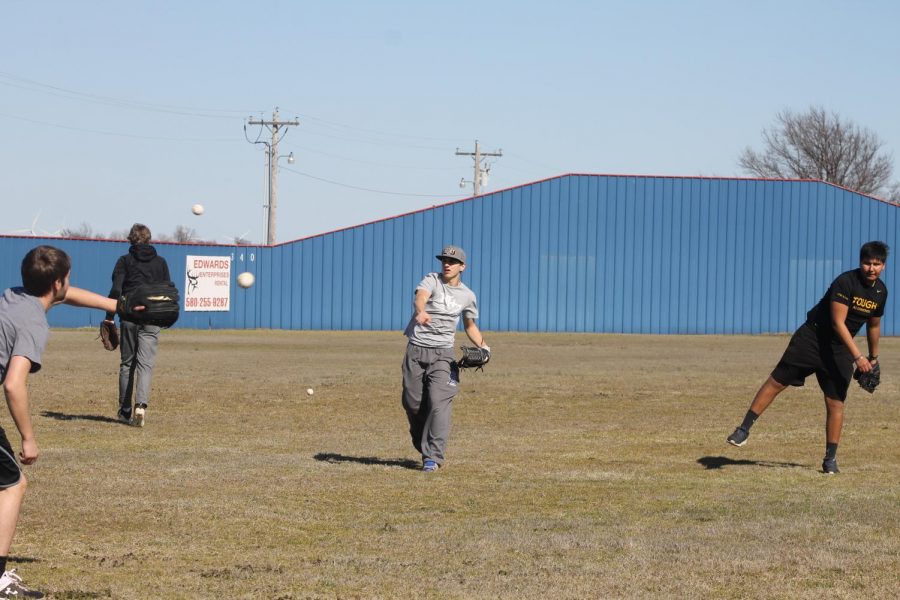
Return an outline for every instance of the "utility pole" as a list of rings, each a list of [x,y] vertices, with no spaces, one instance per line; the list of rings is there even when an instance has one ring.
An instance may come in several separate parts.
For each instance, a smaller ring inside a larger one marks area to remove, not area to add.
[[[465,187],[466,183],[473,183],[474,196],[478,196],[481,190],[481,186],[487,184],[488,176],[490,170],[490,166],[486,164],[482,165],[484,157],[502,157],[502,149],[494,153],[481,152],[480,146],[478,140],[475,140],[475,152],[461,152],[458,147],[455,155],[466,156],[472,156],[474,159],[474,170],[473,181],[467,182],[463,177],[460,182],[460,187]]]
[[[299,120],[280,121],[277,106],[273,111],[272,120],[255,119],[251,117],[248,121],[248,125],[257,125],[266,127],[271,132],[271,142],[253,142],[265,144],[267,148],[268,188],[266,245],[274,245],[276,238],[277,190],[278,156],[278,143],[286,135],[288,126],[299,126]],[[287,156],[289,164],[294,162],[293,153]]]

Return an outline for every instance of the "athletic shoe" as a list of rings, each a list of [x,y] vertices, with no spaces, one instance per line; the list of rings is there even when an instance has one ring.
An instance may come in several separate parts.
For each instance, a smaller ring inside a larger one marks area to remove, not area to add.
[[[4,572],[0,580],[0,598],[44,598],[44,594],[38,591],[30,589],[24,585],[21,577],[17,574],[15,569]]]
[[[426,459],[423,463],[422,472],[434,472],[438,470],[439,466],[435,461],[430,459]]]
[[[146,405],[142,404],[138,404],[135,408],[132,424],[137,427],[143,427],[145,423],[145,417]]]
[[[749,436],[749,430],[745,429],[741,427],[737,427],[732,434],[727,437],[726,441],[730,444],[737,447],[741,447],[745,445]]]
[[[124,409],[120,408],[117,413],[117,418],[119,422],[127,424],[131,424],[132,420],[131,412]]]
[[[830,459],[827,458],[823,460],[822,470],[824,474],[835,474],[840,472],[837,465],[835,457]]]

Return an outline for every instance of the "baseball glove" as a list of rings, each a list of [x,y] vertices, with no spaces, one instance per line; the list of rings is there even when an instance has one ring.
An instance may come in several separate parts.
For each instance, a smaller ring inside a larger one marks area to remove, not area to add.
[[[484,365],[488,363],[491,356],[490,349],[471,346],[462,346],[460,349],[462,353],[462,357],[457,362],[458,367],[462,369],[475,368],[482,371]]]
[[[142,284],[120,297],[118,301],[117,312],[123,319],[140,324],[168,327],[174,324],[178,319],[180,298],[178,290],[172,282],[161,282],[163,283]]]
[[[117,349],[119,344],[119,335],[117,327],[114,321],[110,320],[105,320],[101,322],[99,332],[102,343],[104,348],[109,351],[113,351]]]
[[[875,389],[880,383],[880,365],[877,361],[870,372],[861,372],[858,368],[854,373],[853,377],[857,380],[861,388],[870,393],[874,393]]]

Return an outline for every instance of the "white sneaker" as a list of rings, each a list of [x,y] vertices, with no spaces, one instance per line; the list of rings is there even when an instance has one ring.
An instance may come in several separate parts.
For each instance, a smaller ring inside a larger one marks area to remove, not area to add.
[[[143,427],[145,423],[145,415],[146,407],[142,405],[136,405],[132,419],[132,424],[137,427]]]
[[[14,568],[3,573],[2,577],[0,577],[0,598],[44,598],[44,594],[38,591],[29,589],[24,585],[21,577],[17,574]]]

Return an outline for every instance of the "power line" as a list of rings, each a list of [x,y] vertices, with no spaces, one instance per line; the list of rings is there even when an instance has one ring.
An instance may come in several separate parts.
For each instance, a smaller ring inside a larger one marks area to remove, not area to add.
[[[177,138],[157,136],[147,136],[127,133],[106,131],[82,128],[28,118],[4,113],[0,113],[1,117],[68,130],[73,131],[101,135],[160,141],[193,142],[231,142],[238,140],[235,138]]]
[[[316,176],[290,168],[284,166],[284,170],[293,173],[319,181],[337,186],[380,194],[389,195],[411,197],[440,198],[451,198],[456,196],[448,194],[424,194],[408,193],[388,191],[369,188],[343,183],[328,179]]]
[[[461,140],[458,138],[447,138],[406,134],[396,132],[372,130],[325,119],[293,111],[297,114],[307,120],[315,121],[324,126],[330,126],[334,128],[346,129],[383,136],[425,140],[429,141],[452,142],[457,143]]]
[[[50,95],[123,108],[207,118],[233,119],[240,115],[256,111],[244,111],[190,107],[143,102],[82,92],[39,82],[0,71],[0,85],[44,93]],[[207,114],[210,113],[232,113],[231,116],[219,114]]]
[[[412,169],[417,170],[437,170],[444,171],[455,170],[457,167],[436,167],[414,166],[407,164],[396,164],[384,163],[353,158],[336,154],[326,152],[319,150],[315,150],[305,147],[296,145],[286,144],[287,147],[301,151],[346,161],[375,166],[401,169],[408,170]]]
[[[84,92],[41,82],[0,71],[0,85],[38,92],[57,97],[128,109],[186,116],[229,120],[249,114],[261,114],[265,111],[209,108],[147,102]],[[363,128],[289,110],[325,129],[354,131],[386,137],[439,141],[458,142],[459,138],[441,138],[380,131]],[[339,140],[358,142],[377,145],[388,145],[444,152],[447,148],[430,146],[387,142],[383,140],[349,137],[320,132],[307,132],[312,134]]]

